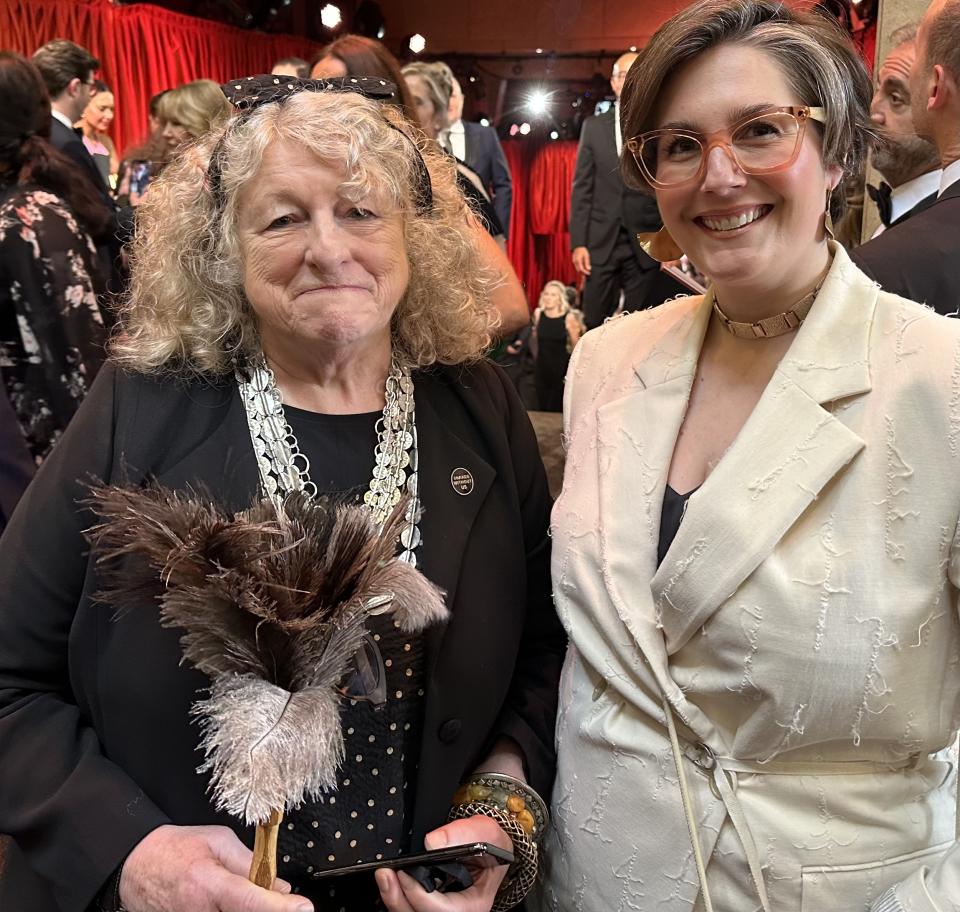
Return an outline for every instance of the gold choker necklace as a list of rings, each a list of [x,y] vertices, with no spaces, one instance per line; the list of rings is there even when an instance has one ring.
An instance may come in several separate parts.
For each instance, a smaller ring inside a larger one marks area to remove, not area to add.
[[[729,319],[722,311],[714,295],[713,307],[723,327],[734,336],[746,339],[772,338],[795,330],[801,325],[809,313],[823,283],[822,278],[815,288],[786,311],[755,322],[740,322]]]

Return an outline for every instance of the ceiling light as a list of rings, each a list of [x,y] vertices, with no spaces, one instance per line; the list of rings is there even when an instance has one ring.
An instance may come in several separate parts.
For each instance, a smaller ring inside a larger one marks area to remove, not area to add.
[[[335,29],[341,22],[341,13],[339,8],[332,4],[328,4],[320,10],[320,17],[322,25],[329,29]]]

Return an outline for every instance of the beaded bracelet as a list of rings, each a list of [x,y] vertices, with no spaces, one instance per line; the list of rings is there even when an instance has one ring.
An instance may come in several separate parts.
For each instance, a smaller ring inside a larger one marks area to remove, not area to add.
[[[512,839],[514,860],[496,898],[491,912],[505,912],[520,903],[535,883],[539,867],[538,845],[544,834],[548,820],[546,805],[536,792],[520,780],[499,773],[481,772],[471,781],[462,785],[455,795],[448,819],[453,820],[479,815],[486,816],[496,821]]]
[[[468,782],[461,785],[453,799],[453,806],[472,802],[488,804],[498,808],[520,824],[528,836],[539,845],[549,820],[546,804],[536,791],[520,780],[505,774],[484,771],[478,773]]]

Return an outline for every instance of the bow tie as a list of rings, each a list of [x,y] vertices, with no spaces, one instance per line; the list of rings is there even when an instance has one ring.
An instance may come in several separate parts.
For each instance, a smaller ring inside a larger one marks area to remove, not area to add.
[[[885,227],[889,227],[891,221],[892,209],[892,203],[891,199],[892,187],[882,180],[878,188],[868,184],[867,189],[869,195],[876,205],[882,222]]]

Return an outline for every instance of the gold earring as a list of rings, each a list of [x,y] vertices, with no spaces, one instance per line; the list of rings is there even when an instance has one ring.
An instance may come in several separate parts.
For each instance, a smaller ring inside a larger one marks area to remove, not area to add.
[[[678,260],[685,254],[665,226],[664,227],[656,232],[637,233],[636,238],[642,250],[653,259],[659,262],[668,262]]]
[[[826,200],[824,224],[824,232],[830,239],[835,240],[834,226],[830,209],[830,205],[832,193],[832,189],[828,189],[826,195]]]

